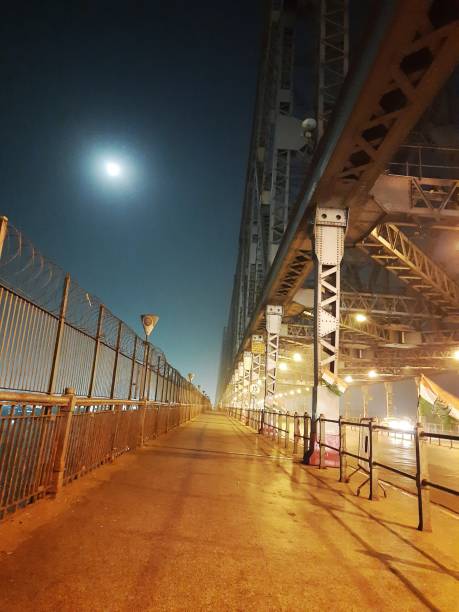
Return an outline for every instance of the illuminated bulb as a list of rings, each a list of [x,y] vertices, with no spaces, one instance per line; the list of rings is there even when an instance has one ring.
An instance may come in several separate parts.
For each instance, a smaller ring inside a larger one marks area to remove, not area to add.
[[[297,352],[293,354],[293,360],[296,362],[301,362],[302,360],[302,356],[298,353]]]
[[[310,391],[310,387],[306,387],[306,391],[309,392]]]
[[[290,395],[294,395],[294,391],[292,389],[289,393]]]
[[[286,371],[288,368],[287,364],[285,362],[281,362],[279,365],[279,369],[282,371]]]
[[[301,394],[301,389],[297,389],[297,394]]]
[[[366,315],[362,313],[357,313],[355,316],[355,320],[358,322],[365,322],[367,319]]]
[[[344,379],[346,383],[349,383],[353,382],[353,377],[350,375],[346,375]]]
[[[459,361],[459,349],[458,349],[453,352],[453,358],[458,361]]]
[[[370,370],[368,373],[368,377],[371,378],[375,378],[379,375],[378,374],[375,370]]]

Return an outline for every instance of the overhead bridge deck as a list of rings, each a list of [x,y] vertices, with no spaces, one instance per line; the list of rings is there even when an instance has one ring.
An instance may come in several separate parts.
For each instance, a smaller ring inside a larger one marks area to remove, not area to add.
[[[295,463],[275,446],[240,423],[220,413],[205,413],[148,444],[144,449],[126,455],[64,488],[60,497],[52,501],[42,501],[18,513],[2,524],[0,552],[0,609],[9,611],[140,610],[306,610],[393,609],[414,610],[453,610],[457,602],[457,564],[454,560],[456,521],[438,508],[434,509],[435,535],[417,532],[412,525],[413,499],[394,490],[376,509],[372,502],[355,497],[349,485],[338,484],[334,470],[321,471]]]

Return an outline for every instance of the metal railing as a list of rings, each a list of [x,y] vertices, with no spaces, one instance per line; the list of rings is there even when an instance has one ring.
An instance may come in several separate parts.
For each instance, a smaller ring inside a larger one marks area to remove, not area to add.
[[[193,418],[203,410],[203,404],[176,404],[129,400],[103,400],[96,398],[79,398],[69,388],[66,395],[47,395],[0,392],[0,519],[44,496],[55,496],[63,486],[128,451],[136,448]]]
[[[414,145],[406,144],[401,146],[394,157],[389,163],[389,169],[391,173],[406,176],[413,176],[422,179],[423,177],[432,178],[459,179],[459,148],[455,147],[422,144]]]
[[[428,447],[426,443],[436,439],[448,441],[452,444],[459,442],[459,435],[428,432],[424,431],[422,425],[418,423],[411,434],[414,440],[415,462],[413,473],[382,462],[378,453],[378,438],[381,433],[400,434],[408,434],[405,430],[378,425],[375,418],[365,418],[358,422],[341,417],[337,419],[327,419],[321,414],[316,422],[318,437],[316,445],[318,453],[318,468],[326,467],[326,452],[333,452],[339,463],[339,482],[348,482],[358,472],[365,473],[366,479],[357,487],[357,496],[367,484],[369,490],[368,497],[371,501],[379,499],[381,490],[386,497],[383,481],[379,475],[381,469],[414,482],[418,504],[418,530],[431,531],[430,494],[431,488],[453,496],[459,496],[459,491],[434,481],[429,477],[429,465],[426,453]],[[306,413],[302,416],[296,414],[290,414],[275,410],[253,410],[237,407],[227,408],[228,415],[251,427],[260,433],[268,436],[288,449],[290,440],[293,444],[293,453],[298,452],[300,440],[304,451],[307,446],[311,429],[311,417]],[[358,429],[360,433],[357,452],[353,452],[347,447],[347,429]],[[326,424],[336,428],[337,434],[331,438],[338,440],[337,446],[329,444],[330,436],[325,434]],[[348,472],[348,458],[358,461],[350,475]]]
[[[131,328],[118,318],[95,296],[85,291],[65,272],[41,255],[31,242],[4,217],[0,217],[0,389],[54,394],[61,393],[68,387],[74,388],[78,396],[136,400],[145,398],[161,402],[191,403],[208,402],[203,394],[170,365],[160,349],[140,338]]]

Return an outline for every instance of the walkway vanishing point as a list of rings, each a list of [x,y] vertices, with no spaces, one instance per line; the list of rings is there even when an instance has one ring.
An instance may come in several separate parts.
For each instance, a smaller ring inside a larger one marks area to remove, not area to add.
[[[57,500],[43,500],[3,523],[0,546],[0,611],[20,611],[237,610],[456,610],[458,601],[457,520],[438,507],[434,507],[435,533],[419,533],[412,524],[415,499],[391,488],[385,502],[372,502],[354,496],[355,485],[338,484],[335,471],[302,466],[283,454],[275,445],[222,413],[206,413],[135,451],[65,487]]]

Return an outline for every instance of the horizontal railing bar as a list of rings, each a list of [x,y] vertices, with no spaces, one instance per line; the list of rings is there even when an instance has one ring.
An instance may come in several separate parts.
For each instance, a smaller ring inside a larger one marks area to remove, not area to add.
[[[434,488],[453,495],[458,496],[459,496],[459,491],[434,483],[431,482],[426,480],[423,480],[423,484]]]
[[[422,437],[433,438],[449,440],[454,441],[459,441],[459,437],[458,435],[450,434],[443,434],[427,432],[423,431],[420,435]]]
[[[402,471],[396,468],[382,464],[376,461],[373,461],[373,465],[383,468],[395,473],[413,480],[416,480],[416,476]]]

